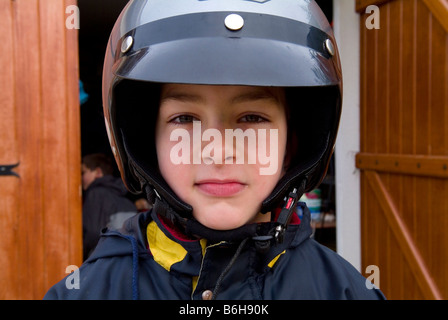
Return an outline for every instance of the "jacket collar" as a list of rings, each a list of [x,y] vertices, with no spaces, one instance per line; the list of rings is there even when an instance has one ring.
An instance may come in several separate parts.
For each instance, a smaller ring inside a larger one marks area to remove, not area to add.
[[[133,254],[133,248],[129,244],[131,237],[135,240],[139,256],[151,254],[148,248],[148,238],[147,227],[153,221],[164,236],[174,243],[180,244],[186,251],[197,251],[202,252],[204,247],[204,241],[186,236],[166,220],[161,219],[153,209],[136,215],[126,221],[121,229],[117,230],[103,229],[100,240],[95,250],[86,262],[97,260],[95,259]],[[299,202],[297,211],[302,212],[302,218],[300,219],[296,216],[292,219],[293,224],[289,225],[286,231],[285,240],[282,244],[275,244],[271,247],[276,252],[280,252],[292,247],[296,247],[311,236],[312,232],[310,224],[310,212],[305,203]],[[249,225],[247,235],[251,237],[250,231],[262,232],[271,228],[271,223],[263,223],[259,224]]]

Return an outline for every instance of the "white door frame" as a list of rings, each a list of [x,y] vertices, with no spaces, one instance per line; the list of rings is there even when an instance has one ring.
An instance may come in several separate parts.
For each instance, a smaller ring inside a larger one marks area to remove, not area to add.
[[[360,150],[360,16],[355,10],[355,0],[333,0],[334,8],[334,29],[340,52],[343,72],[343,110],[335,152],[336,203],[337,225],[336,234],[337,252],[352,264],[361,272],[361,219],[360,176],[360,172],[355,165],[355,156]]]

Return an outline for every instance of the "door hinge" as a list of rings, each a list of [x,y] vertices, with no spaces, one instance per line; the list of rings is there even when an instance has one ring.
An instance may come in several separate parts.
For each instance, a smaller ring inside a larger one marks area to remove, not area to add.
[[[18,164],[10,165],[0,165],[0,176],[15,176],[19,178],[21,177],[17,174],[17,173],[12,170],[17,167],[18,167],[20,163],[16,163]]]

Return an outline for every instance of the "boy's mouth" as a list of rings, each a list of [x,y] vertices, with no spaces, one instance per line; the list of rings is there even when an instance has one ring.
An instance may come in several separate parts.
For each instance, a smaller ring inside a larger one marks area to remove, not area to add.
[[[247,186],[247,185],[241,182],[234,180],[204,180],[196,183],[195,182],[195,186],[202,192],[208,195],[218,197],[230,197],[235,195],[243,191]]]

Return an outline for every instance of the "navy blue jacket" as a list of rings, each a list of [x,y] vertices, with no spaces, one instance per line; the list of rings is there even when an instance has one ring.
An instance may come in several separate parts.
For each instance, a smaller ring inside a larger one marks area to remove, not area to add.
[[[311,238],[310,216],[309,211],[304,204],[300,203],[303,213],[301,224],[290,225],[286,232],[283,243],[273,245],[265,252],[256,249],[255,243],[251,238],[242,244],[225,242],[209,244],[204,240],[188,240],[152,211],[140,214],[128,220],[120,231],[106,230],[94,252],[79,270],[79,289],[67,289],[65,279],[58,283],[47,292],[45,299],[164,299],[199,300],[203,298],[203,293],[209,290],[216,293],[214,298],[227,300],[290,299],[384,299],[379,289],[367,289],[366,280],[356,269],[335,252],[319,244]]]

